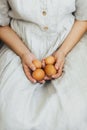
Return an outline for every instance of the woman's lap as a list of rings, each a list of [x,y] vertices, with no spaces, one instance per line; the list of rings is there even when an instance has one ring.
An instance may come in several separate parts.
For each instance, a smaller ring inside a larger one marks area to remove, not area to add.
[[[1,130],[8,130],[12,129],[12,125],[15,126],[14,130],[16,130],[16,127],[18,128],[17,130],[23,129],[19,126],[23,125],[23,127],[28,128],[31,130],[33,129],[37,122],[39,124],[36,128],[39,130],[39,126],[41,125],[45,128],[44,129],[48,128],[49,123],[49,119],[50,117],[51,122],[53,117],[56,122],[55,118],[56,119],[61,123],[59,120],[61,114],[64,119],[65,117],[65,126],[70,124],[71,125],[66,128],[70,127],[70,130],[77,129],[74,127],[78,127],[78,129],[80,129],[78,125],[82,123],[81,127],[85,129],[85,118],[87,118],[86,107],[87,109],[87,87],[86,89],[87,83],[86,79],[87,75],[87,59],[86,55],[87,49],[86,43],[84,43],[84,38],[70,53],[67,57],[65,63],[63,75],[60,78],[48,83],[44,84],[45,85],[36,84],[36,85],[31,83],[26,77],[23,71],[21,63],[20,58],[6,48],[2,50],[1,48],[0,59],[0,81],[1,79],[0,86],[0,109],[1,123],[2,127]],[[44,127],[42,123],[44,119],[46,124],[47,121],[48,123]],[[3,125],[7,125],[7,129],[3,128]],[[61,125],[60,130],[62,130],[63,129]],[[55,129],[56,128],[52,128],[52,130]],[[28,129],[24,129],[22,130],[27,130]],[[48,119],[47,116],[48,115],[49,118]],[[63,130],[67,130],[65,128]],[[17,124],[18,126],[15,125]]]

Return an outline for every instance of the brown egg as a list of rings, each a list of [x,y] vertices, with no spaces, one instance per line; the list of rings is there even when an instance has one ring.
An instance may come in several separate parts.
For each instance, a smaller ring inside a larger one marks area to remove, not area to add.
[[[36,59],[37,60],[33,60],[33,63],[37,69],[42,67],[41,61],[40,61]]]
[[[54,64],[56,60],[55,57],[51,56],[49,56],[45,59],[45,63],[48,64]]]
[[[32,73],[32,77],[38,81],[40,81],[44,79],[45,75],[45,73],[43,69],[37,69]]]
[[[44,69],[46,74],[48,75],[46,76],[51,76],[56,74],[56,70],[54,66],[55,65],[46,65]]]

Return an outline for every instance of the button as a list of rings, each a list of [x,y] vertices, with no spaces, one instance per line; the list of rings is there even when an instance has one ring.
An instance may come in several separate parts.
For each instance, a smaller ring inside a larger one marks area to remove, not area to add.
[[[46,27],[45,25],[44,30],[46,30],[47,32],[48,28],[47,25]]]
[[[47,12],[46,14],[46,11],[44,11],[42,12],[43,16],[46,16]]]

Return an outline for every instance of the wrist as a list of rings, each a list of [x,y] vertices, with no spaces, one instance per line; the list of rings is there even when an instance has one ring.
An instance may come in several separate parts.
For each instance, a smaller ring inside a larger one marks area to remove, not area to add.
[[[25,55],[30,55],[31,52],[27,49],[25,51],[20,54],[20,58],[23,59],[23,57],[27,56]]]
[[[63,55],[65,58],[67,56],[67,52],[60,48],[57,50],[57,53],[59,53]]]

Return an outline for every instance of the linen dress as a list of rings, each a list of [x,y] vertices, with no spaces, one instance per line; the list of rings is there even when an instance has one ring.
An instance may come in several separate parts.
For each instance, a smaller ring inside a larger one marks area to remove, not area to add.
[[[29,81],[25,75],[22,66],[20,57],[15,54],[11,49],[4,44],[0,51],[0,130],[87,130],[87,33],[83,37],[67,56],[66,59],[62,76],[60,78],[47,82],[43,84],[38,83],[34,84]],[[74,23],[75,19],[80,20],[87,20],[87,0],[27,0],[0,0],[0,26],[5,26],[10,24],[11,28],[15,31],[27,46],[36,57],[40,60],[45,57],[52,54],[56,49],[58,49],[68,35]]]

